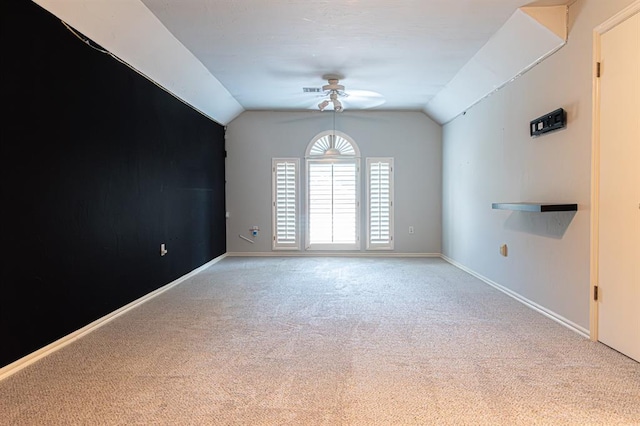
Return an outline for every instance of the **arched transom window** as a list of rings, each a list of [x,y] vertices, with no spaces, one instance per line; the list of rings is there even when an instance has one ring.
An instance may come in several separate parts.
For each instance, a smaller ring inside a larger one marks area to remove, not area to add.
[[[307,158],[314,157],[330,157],[330,158],[338,156],[355,157],[359,157],[359,150],[352,139],[340,132],[329,131],[321,133],[308,145],[306,156]]]

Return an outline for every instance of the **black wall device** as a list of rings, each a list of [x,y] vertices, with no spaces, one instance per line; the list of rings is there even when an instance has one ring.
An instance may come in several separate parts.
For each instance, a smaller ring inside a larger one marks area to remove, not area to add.
[[[530,122],[530,134],[532,137],[536,137],[546,133],[566,127],[566,111],[562,108],[559,109],[544,115]]]

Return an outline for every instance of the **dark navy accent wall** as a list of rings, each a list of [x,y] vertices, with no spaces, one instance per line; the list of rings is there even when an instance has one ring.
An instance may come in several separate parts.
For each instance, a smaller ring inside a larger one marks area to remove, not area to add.
[[[0,158],[0,242],[0,366],[6,365],[68,334],[187,273],[225,252],[224,129],[110,56],[89,47],[67,30],[57,18],[29,0],[3,0],[0,7],[2,106]],[[168,255],[160,257],[160,243],[167,245]]]

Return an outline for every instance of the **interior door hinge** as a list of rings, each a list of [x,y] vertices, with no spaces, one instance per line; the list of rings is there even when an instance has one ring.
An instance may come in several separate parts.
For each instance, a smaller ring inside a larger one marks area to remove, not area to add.
[[[594,301],[598,301],[598,286],[594,286],[593,295]]]
[[[596,77],[599,78],[601,77],[601,62],[597,62],[596,67]]]

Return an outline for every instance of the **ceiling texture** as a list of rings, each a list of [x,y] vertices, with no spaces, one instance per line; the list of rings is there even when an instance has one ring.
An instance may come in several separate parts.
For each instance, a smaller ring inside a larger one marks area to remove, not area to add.
[[[304,92],[304,88],[320,90],[329,78],[338,78],[347,95],[340,98],[346,110],[402,110],[423,111],[440,123],[444,123],[561,47],[566,41],[567,0],[557,0],[324,0],[100,0],[33,0],[137,70],[223,125],[245,110],[266,110],[285,111],[318,110],[318,103],[327,98],[326,93]],[[550,43],[539,52],[533,52],[520,63],[504,66],[501,62],[528,48],[540,44],[536,31],[526,31],[524,18],[513,19],[521,8],[554,9],[562,19],[559,31],[537,12],[524,14]],[[480,84],[484,74],[502,74],[466,100],[456,100]],[[478,55],[484,49],[485,59]]]

